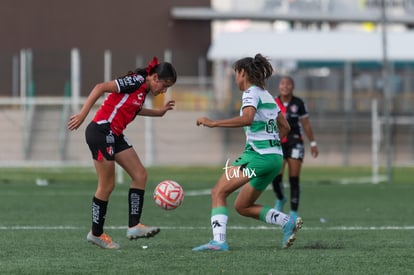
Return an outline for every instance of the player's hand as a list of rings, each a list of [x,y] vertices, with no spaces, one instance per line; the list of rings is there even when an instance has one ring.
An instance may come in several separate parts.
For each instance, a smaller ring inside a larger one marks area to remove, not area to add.
[[[79,114],[78,114],[71,116],[67,125],[67,129],[72,131],[78,129],[79,127],[83,122],[85,118]]]
[[[167,111],[172,110],[175,106],[175,100],[169,100],[169,101],[165,103],[163,107],[159,109],[159,116],[164,116]]]
[[[315,158],[317,157],[319,153],[318,151],[318,147],[316,146],[312,146],[310,147],[311,151],[311,155]]]
[[[214,121],[209,119],[206,117],[201,117],[196,120],[196,125],[198,126],[203,125],[201,126],[211,127],[209,128],[215,127],[214,122]]]
[[[172,110],[175,106],[175,100],[168,100],[170,101],[166,102],[163,108],[165,111]]]

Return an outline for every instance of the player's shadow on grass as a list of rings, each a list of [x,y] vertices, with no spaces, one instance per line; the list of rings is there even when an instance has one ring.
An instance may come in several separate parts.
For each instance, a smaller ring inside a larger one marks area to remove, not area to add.
[[[328,250],[335,249],[343,249],[344,247],[344,245],[340,243],[324,243],[320,241],[314,241],[303,246],[304,249],[312,249],[321,250],[325,250],[330,249]]]

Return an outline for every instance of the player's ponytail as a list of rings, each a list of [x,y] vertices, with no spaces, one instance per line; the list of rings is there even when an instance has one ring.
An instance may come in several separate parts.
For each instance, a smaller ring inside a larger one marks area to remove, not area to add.
[[[264,88],[265,84],[265,80],[269,78],[273,72],[273,68],[269,61],[259,53],[260,54],[256,54],[254,58],[250,57],[246,57],[239,60],[235,62],[234,67],[234,71],[239,71],[243,70],[246,72],[247,76],[249,82],[259,87]]]
[[[151,62],[148,67],[144,68],[138,68],[134,70],[136,71],[128,71],[128,73],[124,76],[127,76],[133,74],[137,74],[142,76],[145,77],[148,75],[153,75],[151,74],[157,73],[160,80],[164,80],[172,82],[173,84],[176,82],[177,78],[177,74],[175,69],[172,64],[168,62],[164,62],[158,63],[157,59],[156,62]]]

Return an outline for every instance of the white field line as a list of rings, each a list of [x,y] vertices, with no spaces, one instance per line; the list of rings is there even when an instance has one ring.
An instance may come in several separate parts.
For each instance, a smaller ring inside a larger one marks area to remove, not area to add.
[[[51,190],[47,190],[48,186],[46,186],[39,187],[39,190],[30,193],[31,196],[54,196],[59,195],[64,193],[66,197],[71,195],[76,196],[93,196],[94,192],[94,191],[89,192],[85,191],[60,191],[56,190],[52,191]],[[186,197],[195,196],[209,196],[211,193],[211,189],[203,189],[201,190],[193,190],[185,191],[185,195]],[[21,192],[15,191],[9,191],[5,190],[5,191],[0,193],[0,197],[3,196],[21,196],[22,194]],[[125,196],[125,197],[129,194],[126,192],[116,192],[116,191],[111,194],[111,196]],[[145,192],[149,194],[150,191]]]
[[[376,226],[364,227],[354,226],[346,227],[348,226],[326,227],[305,227],[301,230],[311,230],[350,231],[366,231],[373,230],[371,231],[392,230],[414,230],[414,226]],[[84,230],[88,227],[68,226],[0,226],[0,230]],[[233,226],[229,226],[226,228],[236,230],[273,230],[278,227],[270,226],[257,226],[253,227]],[[185,192],[185,196],[203,196],[211,194],[211,189],[204,189],[202,190],[191,190]],[[161,229],[168,230],[210,230],[210,227],[190,227],[161,227]],[[49,195],[54,196],[58,193],[55,191],[51,192],[43,191],[34,192],[30,195],[43,195],[41,196]],[[73,194],[74,195],[85,195],[89,196],[93,193],[87,192],[81,192],[79,191],[69,192],[64,191],[66,196]],[[126,226],[106,226],[105,229],[120,229],[125,230]],[[4,192],[4,195],[21,195],[21,192]],[[127,193],[116,193],[116,192],[111,195],[123,196]],[[45,185],[39,188],[47,188]],[[266,189],[270,190],[270,186]]]
[[[93,196],[94,192],[95,191],[75,191],[77,190],[71,191],[66,191],[68,190],[63,191],[53,190],[55,191],[47,190],[48,186],[42,186],[44,187],[39,187],[39,190],[30,193],[31,196],[55,196],[60,195],[71,196]],[[211,189],[206,189],[202,190],[195,190],[185,191],[185,196],[201,196],[210,195],[211,193]],[[0,197],[5,196],[21,196],[23,192],[15,191],[11,191],[5,190],[0,193]],[[127,196],[129,192],[116,192],[116,191],[111,194],[111,196]],[[147,191],[146,193],[151,193],[151,191]]]
[[[370,177],[350,178],[341,178],[336,180],[336,183],[344,185],[351,184],[358,184],[377,183],[382,182],[386,180],[386,176],[381,175],[375,180]],[[49,191],[47,189],[49,185],[46,179],[46,183],[39,184],[39,180],[42,181],[42,179],[37,179],[36,185],[39,186],[39,191],[35,191],[31,193],[31,196],[56,196],[60,192],[57,190]],[[189,197],[196,196],[211,196],[211,189],[202,189],[200,190],[185,190],[185,196]],[[84,196],[89,196],[93,195],[93,191],[89,192],[83,191],[65,191],[65,196],[71,195]],[[0,197],[3,196],[20,196],[22,193],[15,191],[10,191],[4,190],[4,192],[0,193]],[[116,192],[116,191],[111,194],[111,196],[125,196],[128,194],[125,192]],[[284,183],[284,186],[287,190],[290,187],[288,183]],[[269,191],[273,189],[270,184],[265,191]]]
[[[379,231],[402,230],[414,230],[414,226],[370,226],[366,227],[360,226],[349,226],[351,227],[343,226],[336,226],[332,227],[303,227],[302,230],[316,231],[320,230],[339,231]],[[0,226],[0,230],[87,230],[87,227],[71,226]],[[227,228],[231,230],[275,230],[278,226],[228,226]],[[159,227],[163,230],[211,230],[211,227],[203,227],[181,226],[176,227],[174,226],[167,226],[163,227]],[[125,230],[127,226],[106,226],[105,229],[120,230]]]

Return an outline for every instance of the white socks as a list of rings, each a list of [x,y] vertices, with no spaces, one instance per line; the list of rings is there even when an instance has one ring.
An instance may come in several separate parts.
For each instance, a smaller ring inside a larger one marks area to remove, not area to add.
[[[283,213],[278,211],[275,209],[271,209],[267,212],[266,217],[266,223],[270,224],[274,224],[281,225],[282,227],[288,222],[289,218],[289,216]]]
[[[218,214],[217,215],[213,215],[211,218],[211,224],[213,232],[213,240],[221,243],[226,241],[226,228],[228,219],[228,215]]]

